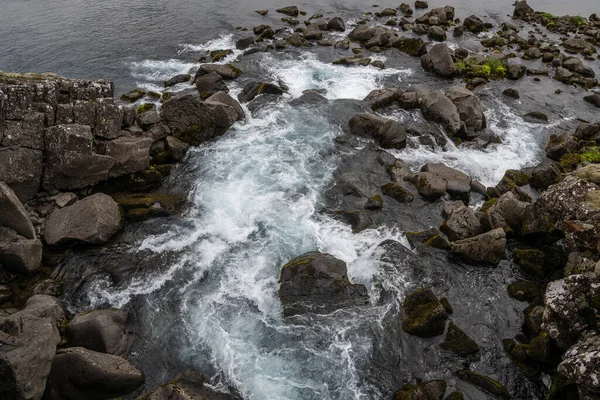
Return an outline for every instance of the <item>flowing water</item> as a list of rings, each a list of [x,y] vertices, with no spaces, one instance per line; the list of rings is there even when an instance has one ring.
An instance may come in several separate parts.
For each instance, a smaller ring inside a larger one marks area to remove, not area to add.
[[[541,391],[509,364],[501,349],[501,339],[519,333],[523,306],[508,298],[505,287],[519,275],[509,261],[494,270],[473,268],[428,255],[426,270],[416,271],[417,262],[409,252],[389,261],[379,245],[388,238],[409,247],[401,231],[393,226],[353,233],[350,227],[321,213],[322,197],[343,154],[336,150],[336,142],[344,133],[343,109],[350,100],[361,100],[373,89],[414,84],[430,87],[447,87],[424,74],[413,59],[379,54],[389,68],[348,68],[331,65],[332,54],[321,49],[312,51],[253,55],[242,63],[245,74],[283,82],[290,88],[287,95],[259,109],[246,109],[247,118],[217,140],[192,150],[164,189],[187,193],[190,205],[182,217],[162,219],[128,227],[118,243],[107,249],[75,253],[61,268],[75,283],[64,299],[71,312],[106,306],[124,307],[136,317],[138,334],[129,358],[147,374],[146,390],[170,379],[185,367],[208,374],[215,389],[235,391],[247,399],[376,399],[386,397],[401,384],[418,379],[449,378],[451,385],[470,391],[451,379],[449,371],[461,368],[463,363],[434,350],[434,341],[412,341],[400,332],[396,314],[408,289],[435,283],[457,309],[453,317],[482,345],[482,356],[471,365],[500,379],[520,398],[539,398]],[[115,79],[119,92],[135,87],[162,92],[162,81],[198,66],[196,59],[207,50],[231,48],[239,35],[233,28],[241,20],[256,25],[261,20],[250,11],[260,8],[275,8],[269,0],[227,5],[214,3],[136,1],[124,8],[119,2],[85,2],[47,5],[3,0],[0,4],[0,32],[10,39],[0,43],[0,70],[46,70],[77,77]],[[481,90],[489,126],[503,141],[483,148],[458,148],[451,143],[434,149],[412,142],[407,149],[393,153],[417,169],[427,162],[442,162],[464,171],[488,186],[498,183],[506,169],[530,167],[540,160],[549,133],[572,127],[576,111],[572,103],[556,100],[552,94],[559,84],[551,82],[530,91],[532,83],[524,83],[525,98],[515,105],[498,95],[500,86]],[[280,267],[292,258],[315,249],[333,254],[347,263],[350,280],[367,285],[372,304],[323,316],[302,316],[284,321],[277,292]],[[329,104],[321,107],[304,107],[291,104],[307,89],[323,89]],[[549,125],[529,124],[519,116],[531,104],[554,111]],[[497,16],[511,13],[510,4],[476,5],[457,2],[456,7]],[[353,16],[360,3],[330,1],[308,7]],[[556,13],[566,13],[563,2],[541,1],[530,3]],[[29,10],[27,21],[38,25],[31,35],[23,33],[27,26],[17,24]],[[578,12],[590,14],[596,1],[578,1]],[[395,110],[390,116],[399,120],[418,119],[414,114]],[[229,86],[233,95],[240,91],[238,82]],[[236,52],[223,62],[237,60],[241,53]],[[486,398],[481,393],[471,392],[471,399]],[[184,84],[169,90],[184,90],[190,87]],[[49,40],[60,32],[62,40]],[[105,23],[88,23],[100,19]]]

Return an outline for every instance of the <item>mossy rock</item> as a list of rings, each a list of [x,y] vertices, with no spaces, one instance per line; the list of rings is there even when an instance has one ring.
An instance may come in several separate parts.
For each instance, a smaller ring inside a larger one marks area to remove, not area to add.
[[[515,252],[515,257],[518,264],[525,272],[535,275],[541,278],[545,276],[547,272],[544,267],[545,261],[545,256],[543,252],[539,250],[535,249],[516,249]]]
[[[406,315],[402,323],[402,327],[404,331],[412,335],[427,338],[438,336],[444,333],[447,318],[448,314],[441,303],[428,286],[412,293],[405,299],[403,307]]]
[[[157,92],[155,92],[151,91],[147,93],[147,96],[152,99],[159,99],[161,98],[161,94]],[[189,81],[189,78],[188,79]]]
[[[160,165],[156,165],[155,164],[154,169],[158,172],[164,177],[169,176],[173,167],[173,164],[162,164]]]
[[[563,374],[556,372],[552,378],[552,383],[549,390],[545,400],[579,400],[579,392],[577,386],[566,378]]]
[[[126,102],[131,103],[135,102],[140,99],[145,95],[146,95],[146,92],[140,89],[136,89],[124,94],[120,95],[120,100]]]
[[[136,107],[136,112],[137,114],[141,114],[148,111],[152,110],[156,108],[156,105],[153,103],[145,103]]]
[[[180,211],[181,207],[185,203],[186,198],[182,196],[172,195],[157,193],[138,193],[134,194],[126,193],[119,193],[112,196],[115,201],[122,208],[125,218],[130,222],[140,222],[152,218],[168,216]]]
[[[531,360],[540,363],[547,361],[549,355],[550,349],[550,339],[547,332],[541,332],[540,334],[531,340],[527,348],[527,357]]]
[[[462,392],[453,392],[447,396],[445,400],[464,400],[465,398]]]
[[[574,171],[580,163],[581,162],[581,158],[579,154],[574,154],[568,153],[570,154],[565,154],[561,156],[559,162],[564,171],[569,172]]]
[[[401,203],[411,203],[414,199],[414,195],[408,190],[402,186],[394,183],[389,183],[382,186],[382,193],[387,196],[392,198]]]
[[[167,150],[163,150],[163,151],[156,152],[156,153],[152,155],[152,164],[157,165],[159,165],[168,164],[174,161],[171,152]]]
[[[524,115],[524,118],[534,120],[546,122],[550,121],[548,117],[545,113],[537,111],[533,111],[535,112],[530,112]]]
[[[423,400],[442,399],[447,387],[447,383],[442,380],[436,380],[432,381],[424,382],[417,385],[406,385],[404,386],[394,394],[394,400]]]
[[[425,231],[411,232],[406,232],[405,235],[409,243],[413,247],[417,247],[420,245],[424,245],[430,247],[448,250],[450,247],[448,240],[445,237],[441,235],[440,231],[436,228],[431,228]]]
[[[394,43],[394,47],[410,56],[417,57],[423,54],[425,42],[420,38],[402,38]]]
[[[580,155],[581,160],[590,163],[600,163],[600,151],[598,147],[589,147],[591,148],[586,148],[584,152]]]
[[[541,299],[542,295],[542,286],[538,282],[532,281],[519,281],[509,284],[507,289],[510,297],[515,299],[519,301],[534,302],[536,300]]]
[[[528,345],[524,344],[517,344],[512,340],[512,346],[506,351],[509,356],[511,360],[527,377],[532,378],[538,377],[540,370],[538,363],[531,363],[527,356],[527,351]]]
[[[501,384],[493,379],[481,374],[472,371],[464,370],[460,370],[456,372],[457,377],[462,380],[470,383],[480,389],[488,393],[501,398],[506,399],[511,399],[510,394],[506,388]]]
[[[230,49],[225,49],[227,50],[215,50],[210,52],[210,56],[213,63],[218,62],[222,60],[229,55],[233,53],[234,52]]]
[[[440,302],[448,314],[453,314],[453,309],[448,300],[446,297],[440,299]]]
[[[481,207],[481,210],[479,211],[486,213],[497,203],[498,199],[499,198],[492,198],[484,203]]]
[[[512,188],[512,187],[517,186],[515,187],[520,187],[528,185],[530,180],[530,176],[526,173],[522,171],[512,169],[508,169],[505,173],[500,183],[502,186],[506,185]]]
[[[476,342],[469,337],[465,332],[452,322],[450,322],[444,342],[440,344],[441,348],[452,352],[460,356],[467,356],[479,352],[479,347]]]
[[[368,210],[374,211],[375,210],[379,210],[383,208],[383,199],[378,195],[373,195],[368,199],[366,204],[365,205],[365,209]]]

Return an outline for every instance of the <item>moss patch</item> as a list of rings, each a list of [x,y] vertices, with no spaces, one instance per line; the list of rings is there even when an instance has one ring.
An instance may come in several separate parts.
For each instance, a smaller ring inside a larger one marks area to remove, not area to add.
[[[460,379],[470,383],[479,388],[491,394],[499,397],[505,399],[511,399],[510,394],[504,386],[498,382],[486,376],[472,371],[464,370],[459,370],[456,374],[458,377]]]
[[[465,356],[479,352],[479,347],[476,342],[469,337],[465,332],[452,322],[450,322],[444,342],[440,344],[440,347],[445,350],[451,351],[460,356]]]

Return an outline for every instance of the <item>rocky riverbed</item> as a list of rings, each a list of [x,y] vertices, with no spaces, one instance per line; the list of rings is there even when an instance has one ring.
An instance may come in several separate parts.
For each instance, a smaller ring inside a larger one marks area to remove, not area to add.
[[[209,45],[186,51],[190,58],[176,75],[153,74],[135,90],[117,94],[111,81],[70,79],[47,73],[0,73],[0,398],[5,399],[433,399],[600,399],[600,338],[597,325],[600,314],[600,164],[597,79],[600,17],[555,16],[517,0],[509,18],[467,15],[450,5],[430,8],[426,0],[394,7],[370,7],[362,14],[312,13],[294,6],[255,11],[265,23],[237,29]]]

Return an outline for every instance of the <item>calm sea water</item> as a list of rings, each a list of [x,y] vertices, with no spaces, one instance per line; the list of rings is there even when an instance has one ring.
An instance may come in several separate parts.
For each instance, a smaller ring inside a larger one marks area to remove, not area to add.
[[[272,11],[289,3],[275,0],[245,0],[241,1],[223,0],[134,0],[130,1],[110,0],[101,1],[81,0],[43,1],[39,0],[0,0],[0,70],[15,72],[52,72],[71,77],[84,78],[105,78],[115,81],[118,93],[129,89],[136,84],[127,69],[130,63],[146,59],[167,59],[176,56],[180,44],[187,43],[203,43],[239,26],[250,28],[261,23],[280,24],[281,15]],[[303,0],[293,2],[310,15],[314,13],[352,15],[372,9],[371,4],[377,4],[381,7],[396,7],[401,1],[374,1],[367,3],[357,0],[327,0],[313,1]],[[484,16],[501,16],[512,13],[512,0],[489,1],[485,0],[429,0],[430,7],[452,4],[456,7],[458,17],[464,18],[472,13]],[[576,14],[587,16],[594,12],[600,12],[599,0],[530,0],[535,9],[547,11],[557,15]],[[272,10],[268,17],[262,17],[252,12],[258,9]]]

